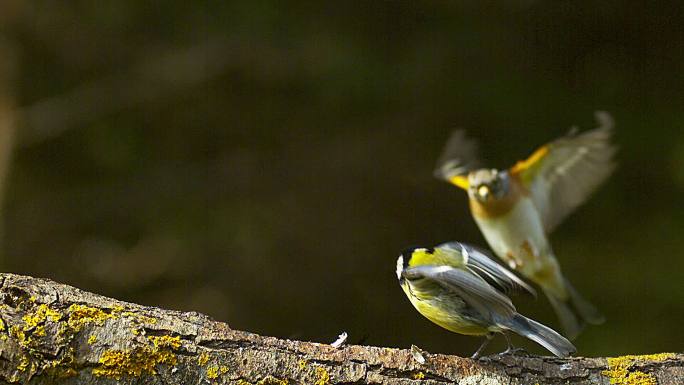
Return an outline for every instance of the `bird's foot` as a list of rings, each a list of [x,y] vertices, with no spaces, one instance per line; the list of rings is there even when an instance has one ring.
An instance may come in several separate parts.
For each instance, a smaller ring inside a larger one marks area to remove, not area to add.
[[[526,350],[523,348],[517,347],[519,348],[513,347],[508,347],[506,350],[500,353],[498,353],[499,356],[508,355],[517,355],[522,353],[523,354],[527,354]]]

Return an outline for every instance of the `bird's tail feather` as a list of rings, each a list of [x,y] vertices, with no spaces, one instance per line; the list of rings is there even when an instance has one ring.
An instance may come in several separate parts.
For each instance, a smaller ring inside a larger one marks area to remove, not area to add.
[[[571,340],[574,340],[581,332],[583,328],[583,324],[578,319],[570,305],[570,303],[566,300],[560,299],[554,291],[542,288],[554,310],[561,324],[565,336]]]
[[[576,352],[576,348],[570,341],[552,329],[517,313],[509,322],[507,326],[513,331],[539,344],[558,357],[566,357],[571,355]]]
[[[600,313],[596,307],[580,295],[567,279],[565,279],[565,286],[571,300],[573,306],[577,311],[582,319],[587,323],[594,325],[598,325],[605,322],[605,317]]]
[[[568,298],[562,299],[552,290],[544,290],[545,293],[558,316],[564,331],[564,335],[571,340],[575,339],[583,329],[586,324],[591,324],[596,325],[601,324],[605,321],[605,317],[591,303],[581,296],[575,288],[571,285],[567,279],[564,279],[564,285]]]

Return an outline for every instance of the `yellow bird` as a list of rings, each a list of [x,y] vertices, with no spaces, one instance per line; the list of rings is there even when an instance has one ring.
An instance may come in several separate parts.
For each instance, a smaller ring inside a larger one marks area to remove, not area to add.
[[[507,269],[491,260],[487,252],[466,244],[455,242],[448,242],[432,248],[414,247],[406,250],[397,258],[396,273],[400,284],[409,300],[422,315],[443,328],[461,334],[487,337],[471,358],[477,358],[496,333],[504,334],[508,343],[508,348],[504,353],[510,352],[512,348],[507,332],[511,331],[538,343],[558,357],[567,357],[576,351],[575,347],[565,338],[546,326],[519,314],[507,294],[524,291],[534,294],[534,290]]]
[[[616,148],[611,142],[613,123],[611,116],[605,112],[596,112],[595,117],[600,127],[581,133],[574,129],[567,135],[540,147],[528,158],[505,170],[501,170],[479,167],[476,142],[466,137],[463,130],[455,131],[447,143],[438,163],[435,175],[468,192],[471,214],[494,253],[511,267],[541,287],[558,315],[565,333],[571,339],[578,335],[585,323],[600,324],[605,320],[598,310],[580,295],[563,275],[553,250],[547,237],[563,219],[586,200],[591,193],[611,174],[615,167],[613,158]]]

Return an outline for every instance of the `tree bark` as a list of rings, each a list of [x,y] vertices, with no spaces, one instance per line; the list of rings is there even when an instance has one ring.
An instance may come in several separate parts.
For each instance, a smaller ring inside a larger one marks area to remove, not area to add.
[[[616,384],[671,385],[684,383],[684,354],[665,354],[611,358],[577,358],[563,359],[525,355],[492,356],[478,360],[409,350],[363,346],[344,346],[336,348],[328,344],[285,340],[235,330],[202,314],[166,310],[118,301],[47,280],[11,274],[0,274],[0,383],[53,384],[314,384],[443,384]]]

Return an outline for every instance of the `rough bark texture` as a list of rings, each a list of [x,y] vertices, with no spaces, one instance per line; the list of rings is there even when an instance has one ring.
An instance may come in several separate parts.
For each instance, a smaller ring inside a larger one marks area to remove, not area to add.
[[[424,363],[408,350],[361,346],[344,346],[338,349],[326,344],[285,340],[234,330],[201,314],[177,312],[127,303],[93,294],[48,280],[10,274],[0,274],[0,383],[59,384],[313,384],[319,385],[345,383],[430,384],[452,383],[463,384],[684,384],[684,354],[673,354],[612,358],[581,358],[563,359],[522,355],[513,355],[475,360],[460,357],[423,353]]]

